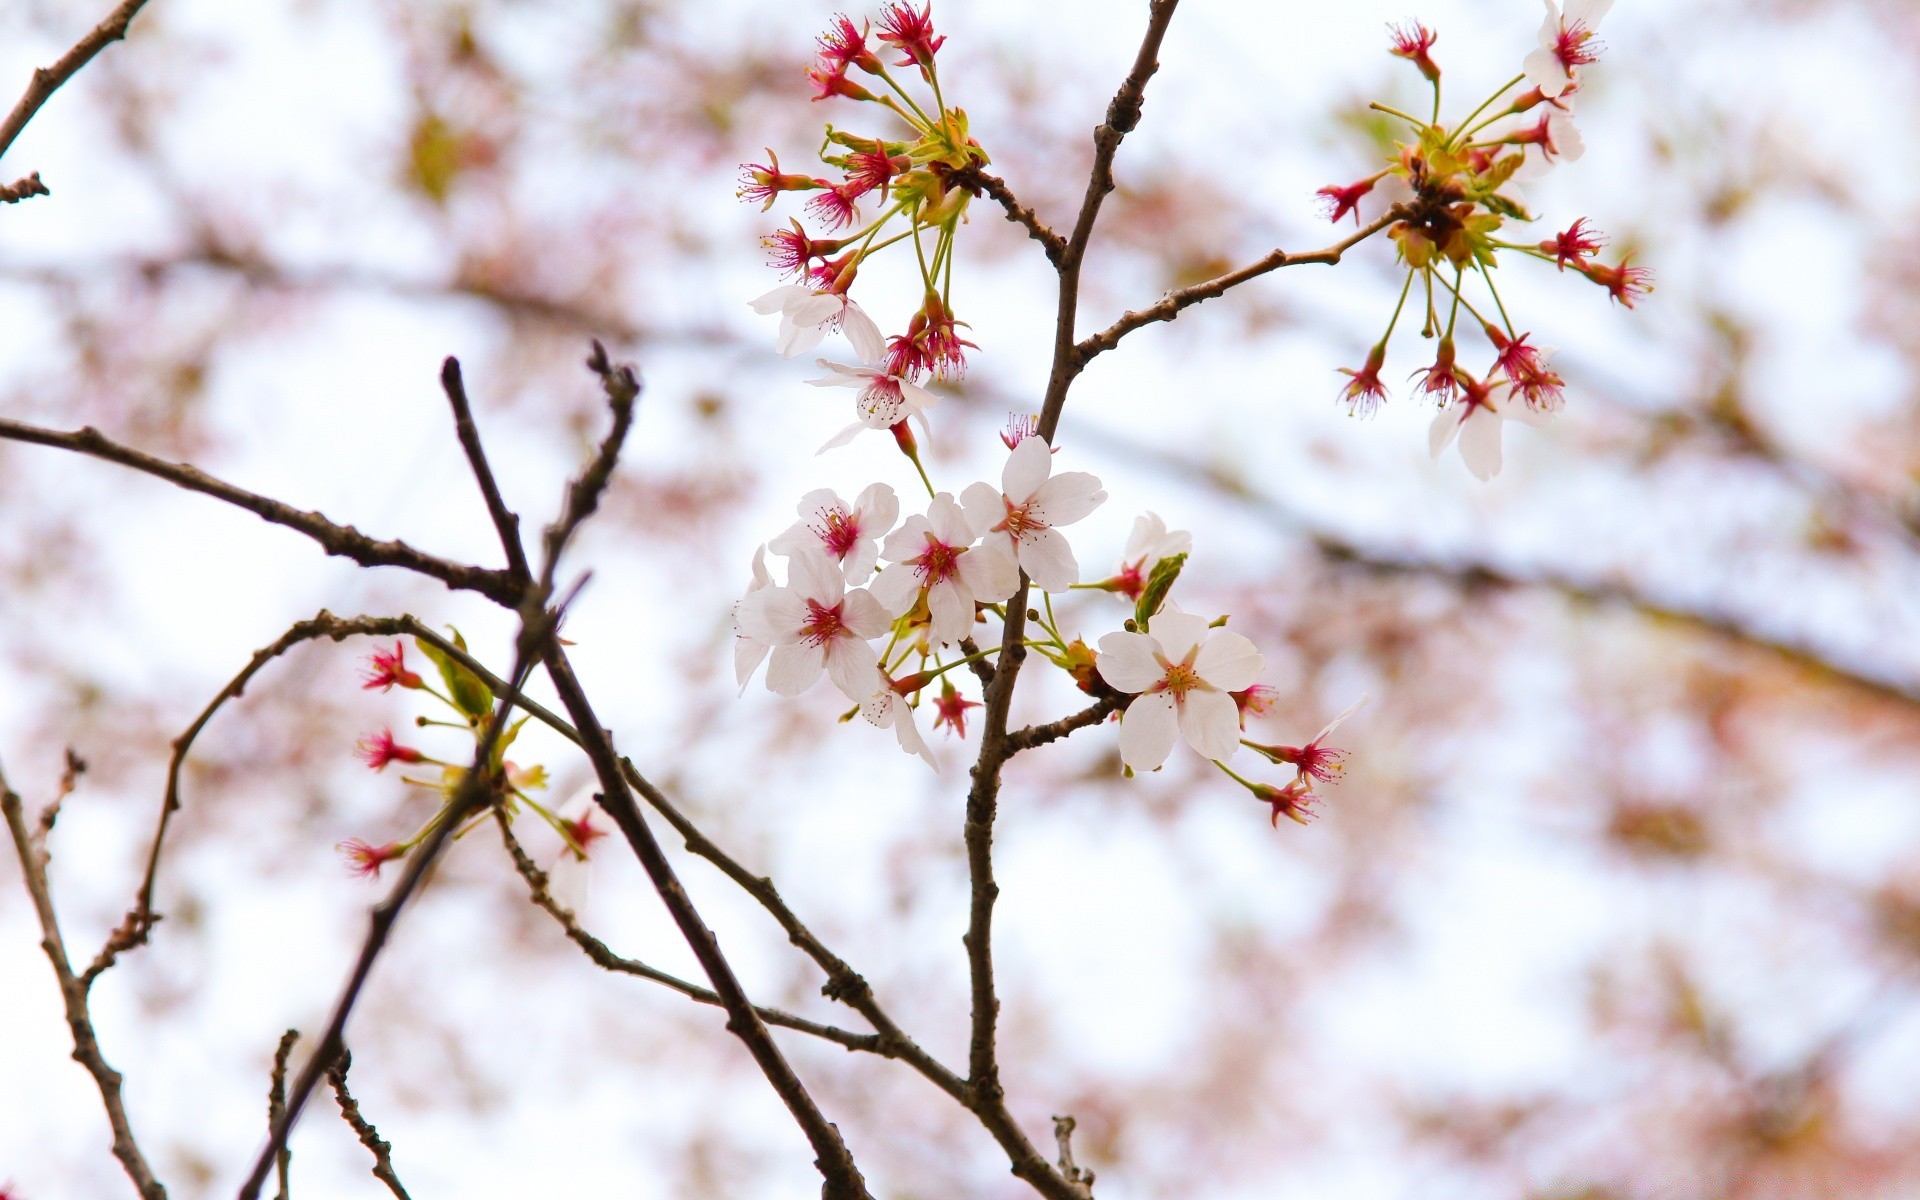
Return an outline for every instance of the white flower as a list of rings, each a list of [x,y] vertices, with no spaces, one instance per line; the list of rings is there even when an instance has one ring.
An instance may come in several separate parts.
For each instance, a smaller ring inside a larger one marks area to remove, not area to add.
[[[741,612],[749,597],[772,585],[772,578],[765,564],[766,546],[756,548],[752,568],[753,577],[742,600],[736,602],[733,608],[733,626],[735,638],[734,657],[737,678],[742,695],[752,673],[764,659],[771,647],[770,643],[751,636],[741,626]]]
[[[776,553],[791,556],[806,548],[817,549],[839,563],[847,584],[864,584],[873,571],[881,538],[893,529],[900,505],[892,488],[881,482],[867,487],[850,507],[832,489],[817,489],[804,495],[796,509],[801,520],[773,539],[768,546]]]
[[[1436,416],[1429,430],[1430,452],[1436,460],[1458,434],[1461,457],[1472,474],[1484,482],[1498,473],[1502,464],[1501,429],[1505,419],[1515,419],[1537,427],[1545,424],[1552,414],[1534,410],[1512,394],[1510,384],[1503,380],[1492,383],[1478,400],[1470,392]]]
[[[918,755],[932,768],[938,769],[935,759],[917,729],[913,707],[882,679],[878,690],[862,704],[862,714],[871,724],[881,728],[892,728],[902,749],[908,753]]]
[[[878,687],[878,657],[869,642],[885,633],[891,622],[879,604],[864,588],[846,592],[842,570],[824,554],[805,547],[790,559],[789,586],[765,588],[751,593],[741,605],[740,625],[747,635],[773,645],[766,678],[769,689],[781,695],[800,695],[817,681],[823,669],[846,696],[857,703],[864,703]]]
[[[1611,7],[1613,0],[1567,0],[1564,12],[1551,0],[1543,0],[1547,13],[1539,33],[1539,46],[1524,59],[1524,77],[1549,98],[1557,97],[1574,85],[1576,67],[1596,61],[1600,47],[1593,37],[1597,25]]]
[[[789,284],[776,288],[751,302],[751,306],[761,314],[781,313],[782,319],[776,345],[781,355],[792,358],[818,346],[829,329],[838,328],[845,333],[856,352],[864,362],[876,362],[885,351],[884,339],[877,326],[856,303],[842,294],[810,288],[800,284]]]
[[[1162,559],[1191,552],[1192,534],[1184,530],[1169,531],[1164,522],[1157,514],[1150,512],[1137,517],[1125,548],[1119,573],[1106,585],[1136,600],[1154,569]]]
[[[1524,161],[1512,178],[1523,181],[1537,179],[1549,172],[1559,161],[1577,161],[1584,153],[1584,141],[1568,109],[1555,106],[1548,111],[1527,135],[1531,139],[1524,143]],[[1520,203],[1517,193],[1509,187],[1505,192],[1508,198]]]
[[[1037,585],[1047,592],[1063,592],[1079,580],[1079,569],[1069,544],[1055,527],[1081,520],[1108,497],[1098,479],[1087,472],[1068,472],[1051,478],[1051,449],[1045,440],[1035,435],[1021,440],[1014,448],[1003,471],[1003,489],[998,493],[987,483],[970,484],[961,495],[968,520],[983,539],[983,546],[997,546],[1010,555]]]
[[[1018,589],[1018,569],[1007,549],[995,542],[974,546],[977,537],[961,507],[948,492],[933,497],[926,516],[912,515],[886,539],[882,555],[891,562],[872,583],[872,594],[895,618],[906,614],[924,593],[931,616],[931,635],[936,644],[949,644],[968,636],[974,623],[977,603],[1006,600]]]
[[[841,446],[866,429],[887,429],[910,417],[919,419],[923,431],[928,431],[924,411],[939,402],[935,395],[912,381],[879,369],[865,367],[849,368],[820,358],[819,365],[837,373],[838,377],[808,380],[812,386],[857,388],[856,407],[858,420],[838,433],[821,448],[821,452]]]
[[[1204,758],[1224,761],[1238,749],[1241,735],[1238,707],[1230,693],[1252,687],[1264,666],[1264,658],[1249,639],[1235,632],[1210,629],[1207,619],[1169,607],[1153,618],[1150,633],[1113,632],[1100,638],[1097,671],[1116,690],[1137,694],[1124,711],[1118,745],[1125,765],[1137,772],[1159,768],[1170,752],[1178,735]]]

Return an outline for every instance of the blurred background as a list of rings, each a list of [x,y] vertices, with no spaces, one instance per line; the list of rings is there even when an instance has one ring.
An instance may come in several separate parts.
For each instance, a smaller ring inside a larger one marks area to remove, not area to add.
[[[1674,0],[1618,6],[1580,93],[1587,156],[1527,189],[1543,238],[1583,215],[1658,272],[1658,294],[1630,313],[1581,280],[1521,261],[1500,278],[1514,321],[1559,350],[1570,404],[1547,430],[1509,429],[1506,470],[1487,486],[1425,451],[1427,413],[1406,388],[1373,420],[1350,420],[1334,397],[1383,326],[1400,283],[1384,240],[1331,269],[1291,268],[1132,337],[1081,378],[1057,442],[1113,496],[1073,537],[1088,579],[1106,574],[1141,511],[1195,533],[1181,598],[1256,638],[1281,697],[1261,740],[1298,743],[1364,692],[1373,700],[1337,737],[1353,761],[1313,826],[1270,829],[1265,808],[1182,751],[1154,777],[1122,782],[1110,731],[1092,730],[1013,765],[998,827],[1004,1062],[1011,1106],[1037,1140],[1066,1112],[1102,1197],[1623,1199],[1920,1196],[1920,336],[1920,145],[1905,131],[1920,85],[1920,9],[1896,0]],[[838,696],[734,695],[729,607],[803,490],[914,480],[885,437],[811,456],[848,418],[846,393],[813,390],[745,302],[774,285],[756,239],[785,219],[735,202],[737,167],[771,148],[802,171],[827,120],[878,133],[861,105],[811,102],[802,71],[832,7],[750,0],[305,0],[275,5],[155,0],[116,45],[56,97],[7,157],[7,178],[38,170],[54,194],[0,211],[0,413],[65,428],[85,424],[373,533],[490,565],[498,554],[436,386],[442,356],[459,355],[509,501],[537,527],[604,420],[584,356],[591,337],[638,364],[648,384],[628,461],[574,561],[594,573],[568,627],[588,690],[632,757],[872,980],[884,1004],[937,1056],[965,1059],[963,792],[973,746],[937,736],[937,776],[864,724],[837,726]],[[414,1196],[815,1196],[806,1145],[714,1012],[590,965],[537,910],[486,831],[459,844],[405,924],[349,1033],[357,1092]],[[258,648],[321,608],[454,624],[501,669],[511,628],[482,602],[390,570],[362,571],[238,512],[92,460],[5,444],[0,469],[0,762],[32,804],[51,796],[68,746],[91,765],[52,842],[55,884],[75,956],[87,957],[128,908],[161,796],[167,744]],[[410,835],[431,801],[352,759],[356,736],[427,710],[357,686],[362,645],[321,643],[274,664],[201,737],[159,891],[166,922],[93,995],[142,1143],[178,1197],[231,1195],[264,1135],[268,1063],[282,1029],[318,1030],[381,888],[349,876],[333,844]],[[1081,331],[1264,252],[1332,241],[1312,193],[1373,171],[1382,135],[1365,102],[1423,103],[1417,73],[1387,55],[1384,22],[1413,14],[1435,28],[1453,117],[1518,71],[1541,17],[1527,0],[1193,3],[1178,12],[1088,263]],[[1083,190],[1092,130],[1138,46],[1144,3],[945,0],[942,85],[1014,191],[1062,227]],[[15,863],[0,864],[0,1172],[23,1200],[127,1194],[91,1081],[76,1067]],[[1005,414],[1037,408],[1051,340],[1051,273],[1034,244],[983,202],[963,237],[955,304],[982,349],[936,413],[928,467],[951,490],[997,471]],[[1027,1195],[972,1119],[902,1067],[787,1036],[784,1045],[884,1197]],[[756,998],[853,1026],[774,925],[701,862],[681,870]],[[626,955],[696,974],[635,863],[609,850],[565,886],[588,926]],[[0,13],[0,82],[24,88],[106,5],[27,0]],[[319,1096],[293,1140],[296,1195],[374,1196],[364,1152]],[[586,764],[530,730],[515,758],[546,762],[559,800],[585,787]],[[1076,694],[1033,671],[1015,719],[1062,716]],[[862,278],[883,327],[905,322],[912,280]],[[1123,612],[1092,593],[1059,608],[1091,641]],[[1387,378],[1424,366],[1425,346],[1403,335]]]

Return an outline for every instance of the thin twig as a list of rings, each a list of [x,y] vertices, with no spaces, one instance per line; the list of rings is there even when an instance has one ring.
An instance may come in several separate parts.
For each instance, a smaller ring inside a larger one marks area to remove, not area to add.
[[[112,1152],[144,1200],[166,1200],[167,1190],[155,1177],[134,1136],[122,1096],[122,1077],[103,1057],[91,1017],[86,988],[73,971],[59,927],[47,874],[49,855],[43,839],[35,837],[29,828],[22,802],[0,772],[0,811],[10,832],[24,881],[42,930],[42,947],[50,962],[61,994],[65,1016],[74,1044],[72,1056],[95,1080],[113,1135]]]
[[[380,1137],[376,1128],[363,1115],[357,1102],[348,1089],[347,1074],[351,1064],[351,1054],[343,1049],[339,1058],[326,1072],[343,1118],[375,1159],[371,1173],[385,1185],[397,1200],[410,1200],[392,1165],[390,1144]]]
[[[1063,1176],[1073,1183],[1082,1184],[1090,1190],[1095,1180],[1095,1172],[1077,1166],[1071,1147],[1071,1136],[1078,1124],[1071,1115],[1054,1115],[1053,1120],[1058,1157],[1058,1167]]]
[[[493,814],[516,870],[528,886],[531,901],[551,917],[592,962],[606,970],[654,981],[704,1005],[725,1006],[717,993],[640,962],[620,956],[580,925],[575,915],[551,895],[548,876],[535,863],[511,832],[510,821],[503,809],[496,807]],[[877,1034],[862,1034],[812,1021],[769,1006],[754,1006],[765,1023],[813,1035],[846,1048],[894,1057]]]
[[[4,154],[40,109],[58,89],[108,45],[125,37],[129,24],[147,0],[122,0],[111,13],[49,67],[36,69],[23,96],[0,125],[0,156]]]
[[[510,571],[519,577],[530,577],[531,573],[519,535],[519,519],[506,505],[487,459],[466,392],[458,359],[450,356],[444,360],[441,381],[455,419],[456,435],[466,456],[506,555]]]
[[[268,1118],[270,1131],[284,1122],[286,1107],[285,1085],[288,1060],[299,1035],[297,1029],[289,1029],[282,1035],[274,1056],[270,1082]],[[276,1169],[278,1185],[277,1200],[290,1200],[290,1147],[282,1143],[276,1162]]]
[[[1221,295],[1239,285],[1283,267],[1311,264],[1336,265],[1347,250],[1403,218],[1404,212],[1396,207],[1339,242],[1318,251],[1296,254],[1277,249],[1251,264],[1197,284],[1170,292],[1155,304],[1139,310],[1128,311],[1110,327],[1079,342],[1075,348],[1076,359],[1081,367],[1097,355],[1113,348],[1127,334],[1147,324],[1173,320],[1184,309]]]
[[[1032,208],[1022,204],[1002,180],[975,166],[954,173],[953,182],[977,193],[983,192],[1001,205],[1009,220],[1024,227],[1033,239],[1040,242],[1049,261],[1058,267],[1066,250],[1066,239],[1042,222]]]
[[[1128,697],[1116,695],[1101,696],[1092,706],[1048,724],[1029,726],[1008,734],[1008,744],[1015,753],[1059,740],[1078,730],[1104,721],[1124,704]]]
[[[241,489],[185,464],[168,462],[113,441],[90,426],[71,431],[51,430],[0,417],[0,438],[66,450],[122,465],[229,503],[270,522],[295,530],[319,544],[327,554],[348,558],[364,566],[398,566],[435,579],[452,589],[474,591],[506,607],[518,606],[519,588],[507,572],[456,563],[426,553],[398,540],[384,541],[371,538],[351,526],[338,525],[317,512],[299,510],[290,505]]]
[[[37,170],[9,185],[0,186],[0,203],[13,204],[32,197],[49,195],[50,191],[42,181]]]
[[[490,803],[497,785],[492,768],[493,751],[515,705],[506,697],[497,706],[490,724],[477,745],[473,763],[449,799],[447,815],[408,857],[405,872],[388,897],[371,910],[367,935],[318,1045],[303,1066],[291,1092],[284,1119],[276,1125],[239,1194],[240,1200],[255,1200],[280,1146],[284,1145],[307,1100],[322,1075],[343,1050],[343,1031],[373,966],[412,896],[459,826]],[[530,592],[516,643],[516,662],[510,678],[521,684],[531,667],[536,645],[550,636],[560,614],[544,609],[542,595]]]

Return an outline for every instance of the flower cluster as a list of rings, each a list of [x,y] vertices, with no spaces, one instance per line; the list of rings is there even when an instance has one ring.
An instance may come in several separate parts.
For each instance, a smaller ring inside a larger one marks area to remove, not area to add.
[[[893,732],[901,749],[939,767],[918,723],[922,708],[933,709],[932,727],[964,739],[969,711],[983,705],[960,690],[970,665],[984,679],[1007,641],[1010,602],[1039,593],[1020,615],[1026,655],[1059,669],[1095,702],[1091,718],[1117,713],[1119,753],[1127,775],[1160,769],[1181,740],[1279,814],[1306,821],[1317,784],[1334,778],[1344,754],[1317,737],[1305,747],[1266,746],[1245,738],[1245,721],[1270,709],[1275,690],[1258,682],[1265,658],[1247,637],[1168,602],[1194,541],[1150,512],[1139,517],[1114,572],[1087,583],[1065,531],[1108,499],[1099,479],[1084,471],[1057,469],[1053,428],[1036,415],[1013,414],[999,440],[1007,452],[997,482],[979,480],[950,491],[938,488],[919,457],[912,422],[925,434],[938,397],[926,385],[960,375],[968,348],[949,305],[954,239],[970,193],[963,172],[988,160],[966,131],[965,113],[945,107],[935,63],[944,39],[933,32],[930,7],[894,2],[882,9],[877,29],[837,16],[809,73],[818,98],[841,97],[885,107],[912,132],[905,140],[856,137],[828,127],[823,161],[840,171],[839,180],[782,172],[777,160],[747,167],[740,195],[770,208],[784,192],[809,193],[806,210],[834,236],[815,238],[798,222],[766,239],[774,264],[797,280],[752,302],[759,312],[782,315],[777,347],[787,357],[809,351],[835,329],[847,337],[862,365],[819,361],[829,374],[810,383],[856,391],[856,420],[821,448],[838,447],[868,428],[890,430],[928,495],[924,510],[906,513],[892,485],[875,481],[850,502],[827,488],[800,497],[796,522],[755,550],[747,591],[733,608],[734,666],[742,692],[761,667],[770,692],[797,697],[827,679],[851,706],[842,714]],[[923,281],[923,301],[903,334],[887,337],[848,293],[866,256],[911,240]],[[1054,601],[1078,591],[1124,600],[1130,611],[1093,636],[1066,632]],[[1245,746],[1295,772],[1284,787],[1245,778],[1226,764]],[[931,106],[916,101],[893,72],[911,66],[932,94]],[[871,201],[878,215],[862,226],[861,206]],[[784,569],[769,569],[769,553],[784,560]]]
[[[1423,336],[1438,339],[1433,362],[1415,373],[1416,391],[1441,407],[1431,427],[1430,448],[1436,457],[1457,438],[1463,461],[1483,481],[1501,469],[1501,425],[1510,418],[1537,425],[1564,406],[1563,379],[1548,365],[1551,352],[1514,327],[1493,279],[1501,250],[1573,268],[1628,308],[1652,290],[1652,273],[1624,258],[1611,266],[1593,258],[1607,240],[1581,219],[1546,241],[1509,240],[1508,223],[1532,221],[1515,185],[1582,156],[1584,146],[1572,114],[1583,68],[1596,60],[1601,48],[1594,31],[1613,0],[1544,0],[1547,12],[1536,49],[1525,58],[1524,70],[1453,125],[1440,124],[1441,70],[1430,53],[1437,39],[1432,31],[1412,21],[1391,27],[1392,54],[1412,63],[1432,87],[1433,105],[1426,120],[1378,103],[1372,107],[1407,123],[1411,135],[1382,169],[1352,184],[1322,188],[1319,193],[1328,219],[1359,218],[1362,203],[1382,202],[1406,277],[1391,320],[1360,369],[1341,369],[1350,378],[1340,394],[1352,413],[1366,415],[1388,397],[1381,375],[1389,343],[1417,283],[1421,291]],[[1477,377],[1459,363],[1455,336],[1463,312],[1486,338],[1494,358]],[[1470,275],[1485,289],[1478,305],[1468,297]]]
[[[951,305],[956,236],[973,193],[955,176],[989,159],[969,133],[966,113],[945,103],[936,61],[945,38],[934,31],[930,8],[896,0],[882,8],[877,27],[840,14],[818,41],[817,59],[807,72],[817,99],[840,98],[874,105],[890,113],[891,134],[864,136],[827,125],[820,160],[838,179],[783,171],[771,149],[766,164],[746,164],[738,196],[768,209],[786,193],[808,193],[804,211],[829,236],[813,237],[798,219],[763,238],[771,266],[794,279],[751,302],[758,313],[781,316],[776,346],[787,358],[809,352],[832,331],[843,332],[863,366],[853,368],[823,362],[837,375],[816,383],[857,388],[858,422],[828,445],[838,445],[863,428],[892,429],[908,456],[917,458],[905,422],[934,402],[918,384],[929,376],[951,381],[964,374],[970,347]],[[903,242],[910,243],[922,282],[922,300],[901,333],[886,336],[850,293],[867,259]]]
[[[387,863],[402,859],[452,816],[451,802],[470,769],[457,762],[434,757],[420,748],[400,742],[390,728],[382,728],[358,740],[354,754],[376,773],[394,764],[421,769],[421,775],[401,775],[404,784],[435,794],[440,800],[436,812],[407,839],[374,844],[355,837],[336,844],[355,874],[374,878]],[[416,717],[415,727],[462,729],[479,745],[491,720],[495,698],[487,683],[460,661],[426,640],[418,640],[415,647],[436,667],[441,686],[437,687],[407,667],[405,644],[397,642],[389,649],[378,649],[363,663],[363,687],[386,692],[396,687],[421,693],[450,710],[457,720]],[[509,725],[492,748],[490,766],[504,811],[511,817],[523,803],[558,833],[571,854],[584,861],[590,845],[607,832],[593,825],[590,810],[566,817],[536,800],[531,793],[546,789],[549,778],[543,765],[521,766],[505,757],[528,718],[524,716]],[[465,641],[456,630],[450,641],[464,654]],[[470,819],[466,828],[488,817],[484,812]]]

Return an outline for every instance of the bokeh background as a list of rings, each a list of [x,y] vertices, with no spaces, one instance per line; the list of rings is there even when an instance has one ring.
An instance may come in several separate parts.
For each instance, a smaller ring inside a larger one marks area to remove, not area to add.
[[[1511,1197],[1600,1200],[1920,1196],[1920,402],[1920,144],[1904,132],[1920,80],[1920,10],[1898,0],[1673,0],[1618,6],[1580,97],[1587,156],[1529,189],[1543,237],[1583,214],[1658,271],[1658,294],[1630,313],[1581,280],[1514,262],[1501,279],[1514,319],[1559,351],[1571,403],[1548,430],[1509,429],[1507,470],[1488,486],[1426,453],[1425,414],[1405,391],[1372,421],[1349,420],[1333,397],[1386,321],[1398,283],[1384,242],[1331,269],[1289,269],[1132,337],[1083,376],[1057,440],[1113,497],[1073,538],[1090,578],[1116,559],[1134,514],[1152,509],[1196,537],[1181,595],[1257,638],[1283,700],[1261,732],[1297,742],[1362,693],[1372,702],[1341,731],[1353,764],[1312,827],[1269,828],[1264,807],[1187,757],[1126,783],[1105,730],[1017,761],[1002,805],[1000,947],[1008,1094],[1033,1137],[1070,1111],[1102,1197]],[[85,423],[371,532],[489,564],[497,553],[436,388],[441,357],[460,355],[510,501],[537,525],[600,425],[588,338],[638,362],[648,384],[632,454],[574,562],[594,572],[569,627],[586,682],[626,750],[873,981],[883,1001],[936,1055],[965,1058],[963,793],[972,746],[942,742],[937,776],[818,692],[794,703],[732,686],[728,607],[803,490],[914,481],[884,437],[811,456],[847,420],[846,393],[813,390],[745,302],[774,284],[755,240],[778,220],[734,201],[736,166],[771,147],[798,170],[827,120],[867,127],[855,105],[810,104],[801,71],[832,7],[750,0],[306,0],[276,5],[154,0],[133,31],[58,95],[7,157],[8,179],[37,168],[54,194],[0,211],[0,412],[65,428]],[[350,1032],[357,1091],[414,1196],[814,1196],[806,1146],[714,1012],[593,967],[534,909],[490,834],[461,842],[405,925]],[[313,611],[417,614],[504,666],[508,625],[471,596],[324,558],[305,540],[104,464],[11,444],[0,452],[0,761],[32,802],[50,796],[67,746],[91,764],[53,839],[55,883],[76,955],[87,956],[130,904],[173,737],[255,650]],[[410,833],[427,801],[351,758],[357,735],[422,710],[357,687],[358,646],[322,644],[273,665],[201,738],[160,891],[166,922],[94,992],[102,1038],[145,1146],[177,1196],[231,1195],[264,1133],[268,1061],[282,1029],[318,1030],[379,890],[345,872],[333,843]],[[1367,99],[1419,102],[1416,73],[1386,55],[1384,27],[1406,4],[1190,3],[1177,15],[1088,265],[1082,329],[1272,248],[1324,245],[1313,190],[1363,175],[1380,151]],[[1078,202],[1094,127],[1137,45],[1145,5],[1117,0],[944,0],[943,83],[1013,189],[1059,226]],[[91,1083],[75,1065],[15,865],[0,864],[0,1176],[25,1200],[126,1195]],[[1050,271],[1023,234],[982,203],[965,235],[956,302],[982,350],[937,412],[929,466],[945,488],[992,475],[1005,413],[1036,408],[1051,337]],[[790,1036],[784,1043],[884,1197],[1023,1194],[966,1115],[906,1070]],[[837,1021],[814,969],[712,871],[689,859],[683,874],[758,999]],[[1516,72],[1541,16],[1526,0],[1430,0],[1453,113]],[[622,952],[695,974],[635,864],[608,852],[567,885],[587,924]],[[104,5],[28,0],[0,13],[0,80],[15,88],[99,18]],[[296,1195],[375,1196],[363,1151],[318,1098],[293,1141]],[[897,326],[914,300],[906,276],[872,275],[870,309]],[[563,798],[587,782],[584,763],[528,732]],[[1017,718],[1060,716],[1074,693],[1035,674]],[[1122,614],[1097,594],[1060,608],[1092,640]],[[1423,365],[1417,339],[1402,338],[1390,378]]]

